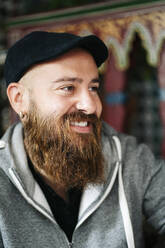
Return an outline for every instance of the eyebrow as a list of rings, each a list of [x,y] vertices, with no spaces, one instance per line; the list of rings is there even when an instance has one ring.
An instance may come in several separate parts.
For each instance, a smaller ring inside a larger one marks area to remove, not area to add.
[[[83,79],[76,77],[62,77],[64,78],[60,78],[52,82],[55,82],[53,83],[66,82],[75,82],[82,83],[83,81]],[[95,78],[90,81],[93,83],[99,83],[100,85],[101,81],[100,78]]]

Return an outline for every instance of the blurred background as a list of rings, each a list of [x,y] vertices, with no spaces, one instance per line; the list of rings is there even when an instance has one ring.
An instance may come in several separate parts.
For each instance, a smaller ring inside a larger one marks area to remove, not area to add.
[[[138,142],[143,142],[149,145],[156,157],[165,157],[165,0],[101,0],[64,0],[0,0],[0,137],[10,124],[17,120],[17,116],[10,108],[6,95],[6,88],[3,73],[4,63],[7,50],[13,43],[26,34],[35,30],[43,30],[64,32],[64,31],[82,35],[94,34],[100,37],[107,44],[109,51],[109,59],[99,70],[102,81],[102,85],[100,94],[103,104],[103,119],[113,127],[119,131],[124,132],[137,137]],[[147,247],[152,248],[165,247],[162,237],[157,241],[152,230],[147,226],[146,231],[148,239],[146,239]]]
[[[109,59],[100,69],[100,76],[103,80],[101,95],[104,106],[103,117],[109,124],[119,131],[127,133],[136,136],[139,142],[144,142],[149,145],[155,155],[165,157],[165,83],[165,71],[164,67],[165,59],[165,1],[151,0],[152,1],[140,0],[111,0],[107,1],[91,0],[67,0],[63,1],[59,0],[0,0],[0,78],[1,82],[0,87],[0,135],[2,135],[8,126],[18,118],[16,116],[10,108],[6,96],[5,82],[3,76],[3,72],[4,62],[7,50],[14,42],[26,34],[34,30],[65,31],[81,35],[94,34],[100,37],[107,45],[109,49]]]
[[[109,0],[104,1],[94,0],[67,0],[63,1],[59,0],[0,0],[0,87],[0,135],[2,135],[9,125],[17,120],[17,116],[11,109],[7,100],[5,82],[3,74],[4,63],[7,50],[13,43],[26,34],[32,31],[37,30],[57,31],[61,32],[65,31],[81,35],[94,34],[98,36],[107,44],[109,51],[109,59],[100,69],[100,77],[102,78],[101,97],[104,105],[103,114],[103,119],[113,127],[119,131],[137,136],[138,142],[143,142],[149,145],[154,154],[157,156],[165,157],[165,1],[151,0],[152,1],[140,0]]]

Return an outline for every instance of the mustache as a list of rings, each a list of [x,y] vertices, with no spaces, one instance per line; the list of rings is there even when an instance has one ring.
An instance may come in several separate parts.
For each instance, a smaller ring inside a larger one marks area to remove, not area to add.
[[[64,121],[85,121],[89,122],[94,123],[99,121],[99,118],[94,114],[86,114],[82,112],[78,111],[80,112],[74,112],[67,114],[64,115],[63,118]]]

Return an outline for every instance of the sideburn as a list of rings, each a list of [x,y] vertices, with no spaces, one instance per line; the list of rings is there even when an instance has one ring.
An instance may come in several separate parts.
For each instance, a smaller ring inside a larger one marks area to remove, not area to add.
[[[26,150],[35,168],[40,174],[45,176],[56,184],[67,190],[74,187],[81,188],[85,187],[89,183],[96,184],[104,182],[104,161],[101,148],[101,121],[94,115],[86,115],[80,112],[63,115],[65,116],[58,118],[53,116],[46,119],[41,118],[38,114],[38,112],[33,104],[32,110],[29,114],[28,120],[24,124],[24,141]],[[82,134],[73,132],[70,127],[70,121],[91,121],[94,131],[89,134]]]

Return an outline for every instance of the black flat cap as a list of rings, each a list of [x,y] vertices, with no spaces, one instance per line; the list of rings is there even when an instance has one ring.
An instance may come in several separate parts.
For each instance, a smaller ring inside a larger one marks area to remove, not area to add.
[[[41,62],[47,61],[56,58],[74,48],[80,47],[86,49],[93,56],[97,66],[99,67],[108,57],[108,50],[104,43],[100,39],[94,35],[90,35],[88,36],[82,37],[68,33],[60,33],[40,31],[36,31],[30,33],[19,40],[10,48],[9,47],[8,53],[6,58],[4,72],[7,86],[12,82],[18,82],[28,69],[32,66]]]

